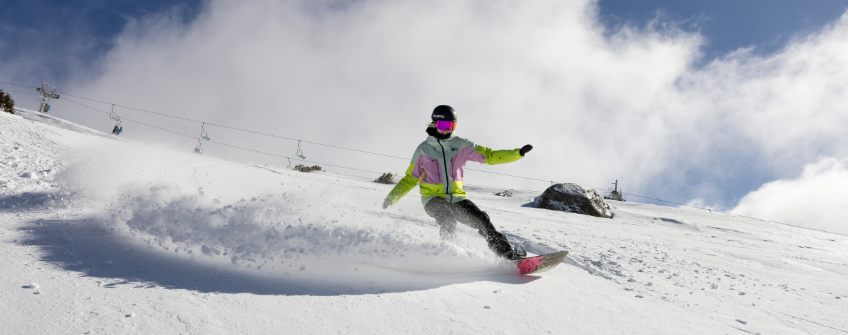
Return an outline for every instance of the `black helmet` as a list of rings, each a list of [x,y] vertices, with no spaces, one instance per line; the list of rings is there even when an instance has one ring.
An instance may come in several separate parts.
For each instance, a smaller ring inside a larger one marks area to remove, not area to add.
[[[434,109],[432,113],[431,118],[433,122],[438,121],[457,121],[457,116],[455,110],[451,107],[447,105],[439,105]]]

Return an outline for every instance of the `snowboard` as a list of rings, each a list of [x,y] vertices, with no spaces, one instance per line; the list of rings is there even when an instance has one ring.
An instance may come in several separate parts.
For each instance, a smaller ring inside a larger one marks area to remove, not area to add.
[[[518,268],[521,274],[523,275],[540,273],[548,271],[554,268],[562,262],[566,257],[569,251],[559,251],[559,252],[513,260],[512,261]]]

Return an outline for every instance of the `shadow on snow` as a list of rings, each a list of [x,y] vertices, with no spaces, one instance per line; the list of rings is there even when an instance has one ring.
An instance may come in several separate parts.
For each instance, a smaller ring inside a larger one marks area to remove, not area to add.
[[[56,206],[59,201],[56,201],[54,193],[40,192],[26,192],[26,193],[11,195],[3,197],[0,197],[0,212],[17,212],[39,210],[46,210]]]
[[[52,219],[33,222],[28,226],[20,229],[29,235],[19,243],[23,245],[40,247],[46,253],[42,259],[65,270],[79,272],[89,277],[112,278],[120,282],[104,285],[108,288],[123,284],[141,283],[143,287],[160,287],[190,290],[207,293],[248,293],[260,295],[314,295],[321,296],[375,294],[432,289],[448,285],[482,281],[490,281],[511,284],[523,284],[536,280],[540,277],[512,275],[485,275],[461,277],[445,277],[399,271],[359,264],[358,272],[340,271],[338,276],[310,276],[306,273],[300,273],[296,276],[230,267],[220,264],[213,264],[184,256],[177,256],[146,245],[141,245],[130,238],[122,236],[88,219],[72,220]],[[204,256],[195,254],[195,258]]]

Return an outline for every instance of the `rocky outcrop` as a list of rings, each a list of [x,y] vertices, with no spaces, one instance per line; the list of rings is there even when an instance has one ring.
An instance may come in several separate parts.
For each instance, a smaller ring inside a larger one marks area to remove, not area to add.
[[[571,183],[554,184],[546,189],[537,202],[538,208],[543,208],[593,216],[605,218],[612,218],[610,207],[598,193],[594,189]]]

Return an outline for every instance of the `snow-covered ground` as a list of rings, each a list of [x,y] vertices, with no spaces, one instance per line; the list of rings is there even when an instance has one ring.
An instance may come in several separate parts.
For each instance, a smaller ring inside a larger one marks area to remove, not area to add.
[[[510,198],[495,196],[496,189],[468,186],[469,195],[513,242],[536,254],[569,249],[569,260],[552,271],[536,276],[523,276],[493,257],[477,234],[463,226],[455,241],[440,241],[435,221],[424,214],[416,189],[395,206],[383,211],[379,205],[392,186],[374,183],[367,179],[322,172],[305,173],[226,160],[174,149],[129,141],[45,115],[21,110],[15,116],[0,112],[0,267],[2,290],[0,326],[6,334],[299,334],[497,333],[604,334],[844,334],[848,330],[848,237],[701,211],[613,201],[613,220],[532,208],[531,201],[538,193],[517,192]]]

